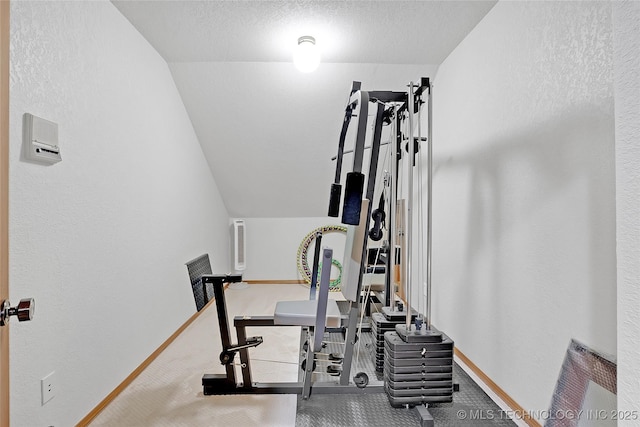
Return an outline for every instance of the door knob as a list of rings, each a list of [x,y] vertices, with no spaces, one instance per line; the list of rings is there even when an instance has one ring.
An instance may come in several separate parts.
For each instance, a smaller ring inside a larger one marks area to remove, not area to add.
[[[0,326],[3,326],[9,322],[10,316],[16,316],[20,322],[32,320],[35,310],[35,300],[31,297],[26,299],[21,299],[16,307],[11,307],[9,300],[3,300],[0,306]]]

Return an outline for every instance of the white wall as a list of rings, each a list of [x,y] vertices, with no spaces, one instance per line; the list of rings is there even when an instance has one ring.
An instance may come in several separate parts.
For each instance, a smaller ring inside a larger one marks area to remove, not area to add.
[[[246,280],[304,280],[297,270],[297,251],[302,241],[308,233],[318,227],[328,225],[340,225],[339,218],[323,217],[311,217],[307,218],[244,218],[246,229],[247,258],[246,267],[242,277]],[[322,246],[331,247],[334,251],[334,258],[343,264],[345,233],[334,232],[323,235]],[[314,244],[311,244],[308,253],[310,266],[312,266],[314,251]],[[332,278],[337,277],[338,272],[334,266]]]
[[[618,278],[618,409],[640,412],[640,232],[640,144],[640,72],[640,3],[634,1],[614,2],[613,11],[614,45],[614,74],[616,138],[616,183]],[[637,421],[620,422],[620,425],[637,425]]]
[[[435,189],[434,198],[434,324],[447,332],[466,355],[526,410],[548,410],[566,349],[571,337],[608,354],[616,354],[616,248],[611,6],[608,2],[499,2],[442,64],[435,79],[434,100]]]
[[[216,270],[228,269],[228,216],[166,63],[110,2],[11,2],[11,90],[10,255],[11,301],[33,296],[38,301],[34,320],[11,328],[11,425],[16,426],[70,426],[81,419],[196,311],[184,263],[205,251],[210,253]],[[63,161],[52,167],[24,162],[21,156],[22,114],[28,112],[58,122]],[[56,371],[56,396],[43,407],[40,402],[40,378]]]

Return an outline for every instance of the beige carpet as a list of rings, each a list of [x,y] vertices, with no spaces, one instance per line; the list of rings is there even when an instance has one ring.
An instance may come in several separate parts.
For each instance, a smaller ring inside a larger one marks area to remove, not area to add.
[[[203,373],[224,373],[224,368],[218,361],[221,346],[215,305],[211,305],[128,387],[101,413],[92,421],[91,426],[256,426],[284,427],[296,425],[296,395],[265,395],[203,396],[201,380]],[[259,335],[264,337],[264,343],[251,351],[252,371],[255,381],[297,381],[300,327],[279,327],[275,328],[247,328],[247,336]],[[257,315],[272,315],[277,300],[308,299],[308,288],[301,285],[274,285],[258,284],[242,290],[227,290],[226,295],[233,341],[235,342],[235,330],[232,325],[233,316],[246,314]],[[237,367],[238,378],[242,377]]]

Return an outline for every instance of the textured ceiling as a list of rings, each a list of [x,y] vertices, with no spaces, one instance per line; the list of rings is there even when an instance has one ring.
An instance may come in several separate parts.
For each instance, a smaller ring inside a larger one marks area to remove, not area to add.
[[[167,61],[230,214],[234,217],[297,217],[326,215],[329,188],[334,166],[329,159],[336,150],[344,106],[352,80],[362,81],[364,90],[403,90],[407,83],[422,76],[434,76],[438,66],[494,5],[495,1],[147,1],[112,1],[115,5]],[[298,73],[291,63],[291,55],[298,36],[314,35],[321,50],[322,62],[317,71],[308,75]]]

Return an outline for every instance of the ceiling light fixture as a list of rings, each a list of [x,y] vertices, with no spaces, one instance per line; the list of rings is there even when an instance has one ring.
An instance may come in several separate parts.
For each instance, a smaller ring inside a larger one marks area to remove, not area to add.
[[[315,38],[311,36],[303,36],[298,38],[298,45],[294,51],[293,60],[294,64],[298,70],[304,73],[308,73],[314,71],[318,66],[320,62],[320,55],[316,43]]]

